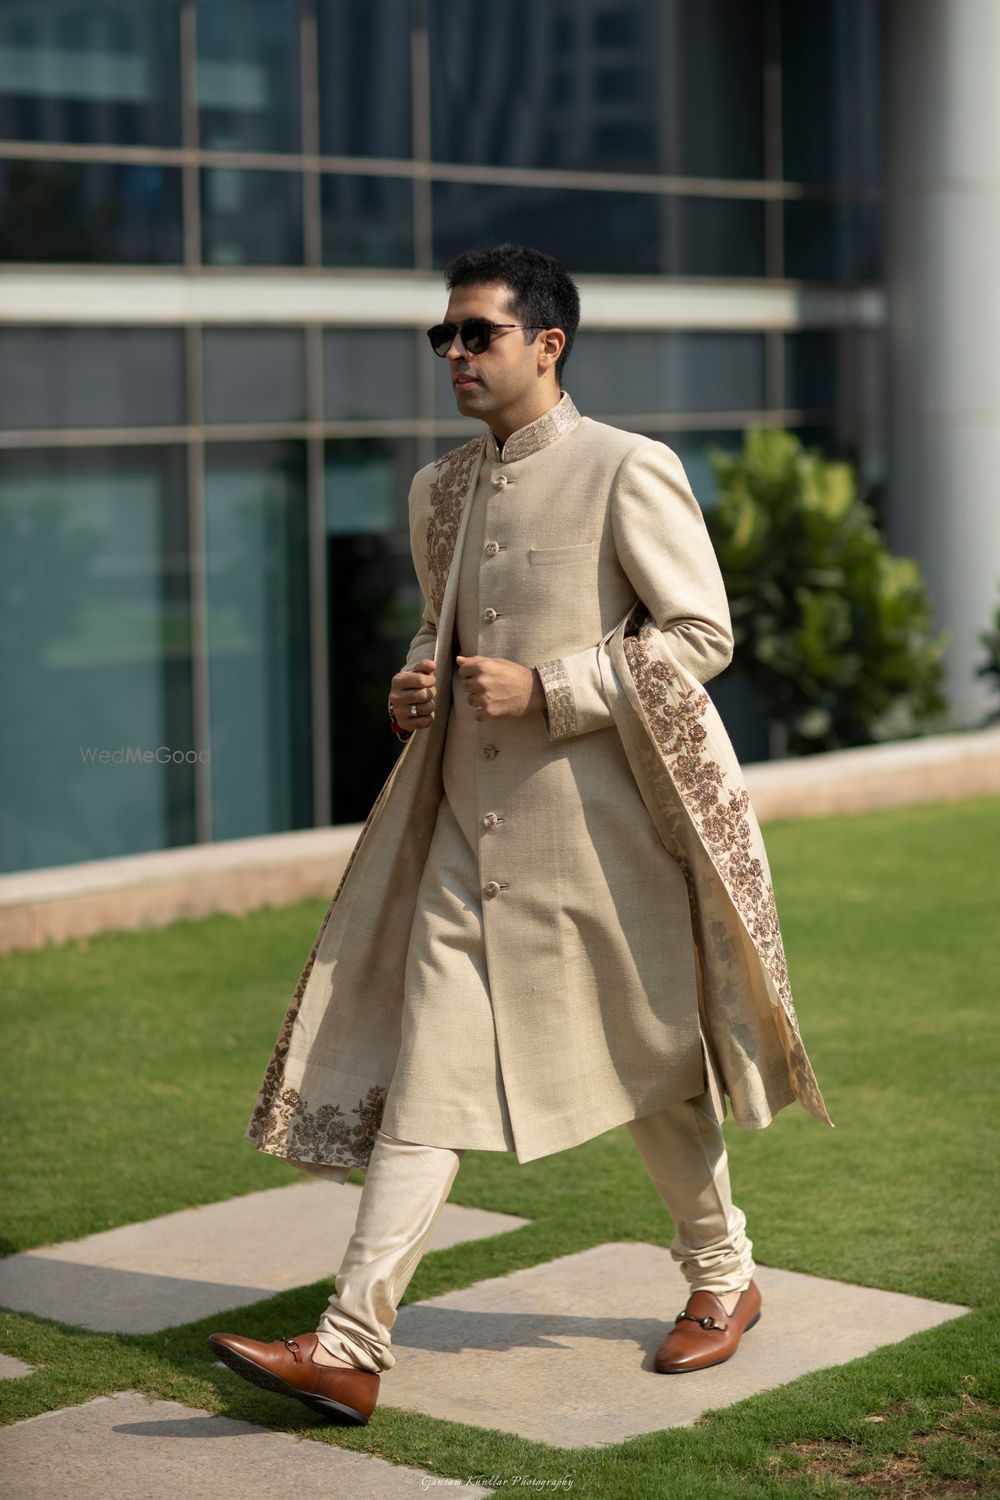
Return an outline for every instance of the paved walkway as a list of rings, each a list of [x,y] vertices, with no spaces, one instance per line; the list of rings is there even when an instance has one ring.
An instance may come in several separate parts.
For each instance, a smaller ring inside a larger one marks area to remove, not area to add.
[[[764,1267],[758,1271],[765,1313],[732,1360],[711,1370],[680,1376],[661,1376],[652,1369],[652,1356],[688,1291],[668,1252],[660,1246],[628,1242],[602,1245],[401,1308],[392,1334],[397,1365],[383,1377],[378,1409],[397,1408],[455,1422],[513,1433],[560,1449],[615,1444],[635,1435],[691,1424],[702,1413],[779,1386],[808,1372],[838,1365],[963,1314],[962,1307]],[[332,1276],[350,1236],[361,1188],[313,1181],[261,1192],[0,1260],[0,1305],[85,1328],[135,1333],[185,1324]],[[0,1464],[5,1492],[19,1500],[126,1500],[206,1496],[271,1497],[352,1494],[398,1497],[429,1493],[428,1475],[325,1444],[304,1441],[240,1421],[125,1391],[0,1429]],[[528,1220],[445,1204],[430,1249],[517,1230]],[[0,1378],[30,1378],[31,1366],[4,1356]],[[237,1403],[245,1384],[220,1364]],[[493,1491],[448,1483],[449,1494],[482,1495]],[[261,1338],[280,1337],[282,1330],[261,1327]],[[296,1224],[293,1240],[281,1227]]]

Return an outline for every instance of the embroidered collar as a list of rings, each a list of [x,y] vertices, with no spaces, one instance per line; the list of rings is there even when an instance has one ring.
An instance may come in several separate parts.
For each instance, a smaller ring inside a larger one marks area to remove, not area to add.
[[[500,447],[491,428],[486,431],[486,456],[489,461],[500,462],[514,461],[531,455],[575,427],[581,419],[581,414],[575,405],[568,391],[563,390],[560,401],[536,420],[514,431]]]

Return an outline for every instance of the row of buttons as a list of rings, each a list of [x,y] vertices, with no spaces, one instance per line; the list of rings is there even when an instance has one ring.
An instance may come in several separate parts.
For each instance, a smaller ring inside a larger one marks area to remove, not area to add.
[[[503,889],[508,888],[507,883],[491,880],[482,887],[485,898],[492,899]],[[494,812],[487,812],[482,819],[483,827],[491,829],[504,820],[502,816]],[[482,623],[490,624],[500,617],[500,613],[491,607],[482,612]],[[499,751],[494,744],[486,744],[481,747],[481,756],[485,759],[493,759]],[[492,484],[495,488],[503,490],[509,482],[507,475],[502,473],[493,477]],[[488,541],[485,546],[486,555],[492,557],[500,551],[500,544],[495,541]]]

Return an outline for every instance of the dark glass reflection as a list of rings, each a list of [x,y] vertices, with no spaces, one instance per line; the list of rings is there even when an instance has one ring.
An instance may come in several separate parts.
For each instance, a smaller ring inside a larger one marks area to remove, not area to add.
[[[22,328],[11,326],[0,329],[0,426],[11,429],[174,425],[184,421],[183,342],[181,330],[153,328]]]
[[[464,163],[746,178],[763,176],[763,0],[700,0],[696,3],[663,5],[662,0],[636,0],[593,13],[570,13],[559,0],[482,0],[462,7],[449,0],[430,0],[432,149],[435,160]],[[470,103],[469,79],[475,79],[474,103]]]
[[[298,0],[201,0],[197,7],[197,83],[200,141],[203,149],[296,152],[301,149]]]
[[[413,186],[411,180],[389,177],[324,174],[321,181],[322,263],[329,266],[413,267],[415,259],[413,215]]]
[[[203,260],[210,265],[298,265],[303,261],[302,190],[300,173],[295,172],[226,168],[204,168],[201,177]]]
[[[437,182],[433,186],[434,265],[439,268],[454,255],[474,245],[508,239],[534,245],[557,258],[575,272],[643,275],[762,276],[764,272],[764,227],[762,202],[648,194]]]
[[[218,840],[309,827],[313,819],[307,514],[304,445],[299,443],[211,444],[206,451],[205,490],[209,671],[211,712],[213,838]]]
[[[89,263],[180,264],[183,258],[180,170],[155,166],[13,160],[0,163],[0,259],[7,261]]]
[[[326,510],[329,629],[332,796],[333,822],[364,821],[401,747],[390,732],[386,705],[392,676],[400,667],[421,619],[421,598],[410,555],[407,498],[417,463],[413,440],[337,439],[326,444]]]
[[[842,200],[794,199],[784,201],[785,275],[790,278],[838,281],[879,280],[882,274],[882,203]]]
[[[202,337],[205,421],[209,423],[232,423],[300,421],[305,417],[304,342],[301,330],[276,328],[205,329]]]
[[[0,7],[0,137],[15,140],[124,145],[173,146],[180,145],[180,6],[177,0],[74,0],[5,0]]]
[[[818,184],[878,188],[883,176],[882,94],[883,90],[880,0],[780,0],[780,34],[782,82],[783,170],[786,180]]]
[[[412,0],[394,0],[391,5],[373,3],[369,0],[317,0],[321,151],[328,155],[375,156],[407,159],[412,150],[411,44]]]
[[[629,412],[664,413],[760,409],[766,405],[764,335],[751,332],[705,331],[627,331],[603,332],[582,330],[577,337],[563,378],[579,408],[599,417]]]
[[[385,328],[340,328],[324,331],[324,379],[325,417],[334,420],[352,420],[410,418],[417,416],[415,382],[414,335],[411,331]]]
[[[193,740],[187,519],[183,450],[174,448],[0,452],[0,753],[0,869],[13,871],[138,852],[194,842],[194,778],[196,757],[207,749]]]
[[[795,409],[831,410],[838,404],[839,384],[838,353],[842,337],[837,331],[817,329],[784,334],[785,358],[785,407]]]

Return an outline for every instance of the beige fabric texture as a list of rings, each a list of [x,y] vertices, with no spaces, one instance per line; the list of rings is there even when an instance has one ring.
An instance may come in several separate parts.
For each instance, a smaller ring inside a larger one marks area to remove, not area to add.
[[[442,765],[444,793],[417,900],[407,963],[401,1047],[381,1124],[393,1136],[437,1145],[518,1151],[520,1161],[568,1148],[629,1119],[705,1089],[687,882],[649,819],[597,679],[589,732],[572,740],[550,738],[543,714],[481,722],[468,701],[454,656],[482,654],[533,664],[551,655],[567,619],[577,619],[573,641],[598,637],[635,598],[609,546],[600,552],[601,509],[553,515],[554,477],[534,473],[561,446],[559,440],[515,464],[483,466],[473,497],[460,565],[449,716]],[[566,536],[590,538],[590,545],[548,546]],[[491,879],[505,882],[498,896],[482,895]],[[492,484],[498,470],[509,478],[503,489]]]
[[[335,1279],[335,1289],[316,1327],[317,1338],[330,1353],[375,1373],[390,1369],[396,1364],[390,1341],[399,1305],[422,1256],[440,1212],[449,1195],[465,1151],[396,1139],[381,1129],[377,1133],[361,1197],[356,1226]],[[706,1094],[629,1122],[629,1129],[650,1176],[675,1225],[671,1253],[693,1290],[704,1289],[721,1296],[745,1289],[756,1271],[744,1213],[732,1203],[726,1150],[719,1112]]]
[[[397,1129],[405,1115],[407,984],[427,992],[435,976],[424,964],[434,913],[423,908],[428,857],[447,855],[440,817],[446,779],[454,794],[454,816],[478,862],[485,953],[512,1130],[519,1160],[528,1161],[705,1088],[727,1093],[738,1124],[759,1129],[792,1100],[830,1123],[798,1030],[764,845],[732,745],[704,684],[731,660],[732,636],[724,584],[703,517],[678,456],[663,443],[582,416],[566,391],[557,405],[497,447],[491,432],[472,440],[416,473],[409,496],[412,555],[424,598],[424,618],[406,661],[434,656],[438,682],[435,723],[409,737],[379,794],[310,951],[272,1053],[246,1134],[259,1149],[339,1180],[367,1163],[401,1057]],[[548,711],[520,719],[469,720],[455,691],[454,654],[474,633],[479,653],[539,666]],[[439,1088],[420,1107],[425,1125],[450,1107]],[[460,578],[478,570],[479,596],[473,620]]]

